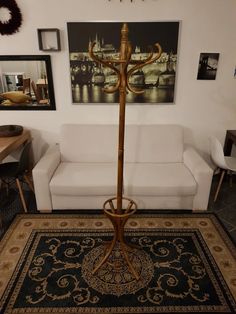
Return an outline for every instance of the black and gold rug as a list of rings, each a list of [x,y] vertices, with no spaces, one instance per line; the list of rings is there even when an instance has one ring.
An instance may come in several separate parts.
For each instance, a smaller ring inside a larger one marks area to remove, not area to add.
[[[135,248],[128,254],[136,271],[140,277],[138,281],[134,279],[121,255],[118,244],[107,263],[102,266],[96,274],[92,276],[92,271],[104,253],[104,243],[111,239],[113,234],[111,224],[103,215],[58,215],[51,214],[47,215],[18,215],[0,243],[0,313],[12,314],[29,313],[35,314],[58,313],[187,313],[234,313],[236,309],[236,252],[233,244],[223,229],[217,218],[212,214],[162,214],[138,215],[128,221],[126,227],[126,238]]]

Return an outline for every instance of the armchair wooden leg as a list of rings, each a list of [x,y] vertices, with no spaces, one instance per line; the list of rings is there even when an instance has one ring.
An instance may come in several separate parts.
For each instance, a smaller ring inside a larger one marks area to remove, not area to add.
[[[10,184],[6,183],[6,188],[7,196],[9,196],[9,185]]]
[[[230,186],[232,189],[232,181],[233,175],[233,171],[229,171],[230,181]]]
[[[1,184],[1,188],[5,188],[6,189],[6,193],[8,197],[9,195],[9,184],[6,182],[2,180]]]
[[[23,207],[25,212],[27,212],[27,209],[23,193],[20,182],[18,178],[16,178],[16,181],[20,196]]]
[[[26,174],[25,176],[24,174],[24,178],[27,183],[29,186],[32,192],[34,192],[34,188],[32,183]]]
[[[222,170],[222,171],[219,183],[215,194],[214,201],[214,203],[217,199],[220,188],[225,174],[226,170]]]

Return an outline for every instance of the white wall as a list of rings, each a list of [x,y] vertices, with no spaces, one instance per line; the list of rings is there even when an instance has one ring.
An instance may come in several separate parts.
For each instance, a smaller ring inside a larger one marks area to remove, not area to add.
[[[179,59],[176,92],[175,105],[128,105],[126,118],[127,123],[149,124],[154,123],[175,123],[184,125],[186,129],[186,141],[195,145],[207,158],[208,148],[208,135],[213,134],[217,135],[223,143],[226,129],[236,129],[236,81],[233,77],[234,68],[236,64],[236,21],[235,17],[236,7],[236,0],[133,0],[133,4],[128,0],[118,1],[120,0],[42,0],[38,1],[26,0],[17,0],[23,15],[23,23],[19,33],[9,36],[0,36],[0,54],[43,54],[38,50],[37,28],[59,28],[61,31],[62,51],[51,53],[56,104],[57,110],[49,112],[27,111],[0,111],[0,124],[19,124],[31,129],[35,139],[50,142],[56,141],[60,124],[65,122],[82,123],[118,123],[118,105],[72,105],[71,99],[68,48],[66,22],[85,21],[154,21],[181,20],[179,43]],[[217,77],[212,81],[196,80],[199,57],[200,52],[219,52],[220,56]],[[39,145],[34,145],[36,153],[39,149]]]

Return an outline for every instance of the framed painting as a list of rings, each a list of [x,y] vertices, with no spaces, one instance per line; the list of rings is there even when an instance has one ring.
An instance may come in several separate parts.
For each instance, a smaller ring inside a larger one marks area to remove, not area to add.
[[[88,52],[89,43],[96,42],[95,51],[98,56],[102,58],[115,58],[119,57],[121,22],[67,22],[69,50],[70,73],[72,100],[73,104],[110,103],[119,103],[119,93],[109,94],[103,92],[103,88],[115,85],[117,78],[115,72],[108,68],[99,65],[90,59]],[[129,38],[132,48],[132,59],[145,60],[150,53],[150,46],[153,48],[155,43],[159,43],[162,48],[162,53],[160,58],[152,64],[150,64],[135,72],[130,78],[130,84],[137,88],[143,89],[145,93],[137,95],[131,92],[127,94],[127,103],[155,104],[157,103],[170,104],[174,104],[178,53],[179,21],[171,22],[128,22],[129,34]]]
[[[200,53],[198,68],[198,72],[197,77],[198,80],[214,80],[216,79],[217,69],[218,67],[219,53]]]

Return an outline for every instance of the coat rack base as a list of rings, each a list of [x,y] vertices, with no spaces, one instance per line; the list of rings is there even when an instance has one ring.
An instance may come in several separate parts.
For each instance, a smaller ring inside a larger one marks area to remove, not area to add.
[[[132,251],[136,248],[130,244],[126,243],[124,236],[124,227],[127,221],[130,217],[132,215],[136,212],[137,208],[137,204],[132,200],[128,198],[122,197],[122,204],[127,206],[123,209],[118,212],[116,206],[117,196],[109,199],[104,203],[103,208],[105,214],[111,221],[114,228],[114,235],[112,241],[106,244],[105,253],[103,257],[98,263],[94,269],[92,273],[95,274],[101,267],[105,262],[109,263],[112,267],[116,268],[120,268],[119,261],[111,262],[109,258],[113,255],[114,248],[118,245],[122,256],[124,261],[126,262],[130,272],[131,272],[135,279],[137,280],[139,279],[139,275],[133,266],[131,260],[129,256]]]

